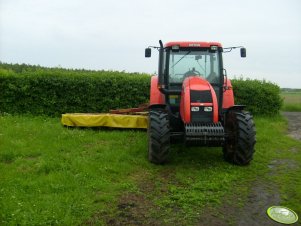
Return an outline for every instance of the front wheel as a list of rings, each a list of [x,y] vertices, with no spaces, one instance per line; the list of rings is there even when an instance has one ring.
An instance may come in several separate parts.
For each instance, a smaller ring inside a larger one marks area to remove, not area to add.
[[[161,110],[152,110],[149,112],[148,137],[148,157],[150,162],[157,164],[161,164],[165,163],[168,159],[169,154],[170,150],[170,136],[169,121],[168,114],[164,112]]]
[[[223,148],[223,152],[225,160],[232,163],[239,165],[246,165],[253,159],[253,155],[255,151],[254,148],[256,141],[256,134],[255,125],[253,121],[253,118],[250,113],[241,111],[231,111],[227,113],[226,118],[225,126],[226,138],[225,144]]]

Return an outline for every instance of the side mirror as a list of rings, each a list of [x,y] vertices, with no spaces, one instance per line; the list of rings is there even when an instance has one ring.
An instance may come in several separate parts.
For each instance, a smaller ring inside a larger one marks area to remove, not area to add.
[[[151,48],[146,48],[145,51],[145,57],[147,58],[151,57]]]
[[[241,57],[245,58],[246,56],[246,48],[242,48],[241,47],[240,52]]]

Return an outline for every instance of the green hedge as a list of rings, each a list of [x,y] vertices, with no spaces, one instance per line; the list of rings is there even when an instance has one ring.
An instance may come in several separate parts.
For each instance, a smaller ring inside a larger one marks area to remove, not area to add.
[[[150,76],[145,74],[108,71],[72,70],[57,68],[47,68],[39,66],[22,65],[14,64],[5,64],[0,62],[0,112],[15,114],[24,114],[59,116],[63,113],[72,112],[81,112],[85,113],[106,112],[111,109],[122,108],[136,107],[141,104],[149,102]],[[273,115],[278,114],[282,104],[282,100],[280,96],[280,88],[276,85],[266,81],[235,79],[232,82],[236,104],[247,105],[247,109],[255,115]]]
[[[235,104],[247,105],[247,110],[251,112],[255,115],[273,115],[278,114],[282,105],[283,101],[280,95],[281,91],[279,86],[270,82],[266,82],[265,80],[255,80],[245,79],[247,80],[241,79],[233,79],[232,82],[235,99]]]
[[[136,73],[129,74],[120,72],[110,72],[106,71],[96,72],[81,72],[57,70],[53,70],[27,71],[20,73],[1,69],[0,72],[0,111],[15,114],[22,114],[27,113],[35,115],[41,115],[58,116],[63,113],[70,112],[85,112],[83,113],[107,112],[109,109],[135,107],[143,103],[147,103],[149,99],[149,92],[150,76]]]

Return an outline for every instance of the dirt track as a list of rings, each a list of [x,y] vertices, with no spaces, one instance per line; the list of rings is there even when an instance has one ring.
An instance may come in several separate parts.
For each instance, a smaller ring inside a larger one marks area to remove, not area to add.
[[[301,140],[301,112],[284,112],[283,115],[288,119],[289,127],[288,129],[289,135],[295,139]]]

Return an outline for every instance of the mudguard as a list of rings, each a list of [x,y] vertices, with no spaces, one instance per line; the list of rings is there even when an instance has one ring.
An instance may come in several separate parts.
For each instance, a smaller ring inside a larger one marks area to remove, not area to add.
[[[192,107],[199,107],[201,110],[201,107],[212,107],[213,114],[212,115],[212,122],[217,124],[218,120],[218,104],[216,94],[213,88],[210,83],[206,80],[200,77],[196,76],[190,76],[184,80],[182,87],[181,97],[180,110],[180,114],[182,119],[185,124],[191,123],[191,115]],[[209,91],[211,95],[212,99],[212,101],[208,102],[191,102],[190,91]],[[202,114],[202,112],[199,113]]]
[[[223,101],[222,108],[225,110],[233,106],[234,106],[234,99],[233,88],[231,82],[228,78],[225,78],[224,90],[223,97]]]
[[[157,105],[164,105],[165,103],[165,97],[160,91],[158,88],[158,76],[152,76],[151,79],[150,99],[150,107]]]

